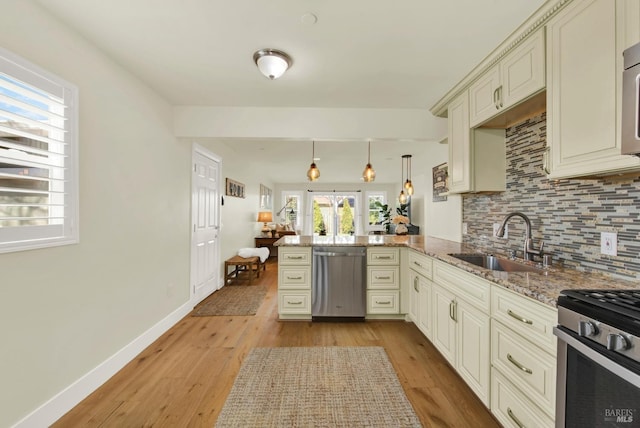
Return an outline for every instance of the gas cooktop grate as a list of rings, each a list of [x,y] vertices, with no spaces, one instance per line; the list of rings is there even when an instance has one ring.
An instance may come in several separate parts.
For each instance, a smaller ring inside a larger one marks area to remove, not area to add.
[[[588,304],[609,310],[615,313],[623,314],[637,320],[640,320],[640,290],[563,290],[561,294],[582,302]]]

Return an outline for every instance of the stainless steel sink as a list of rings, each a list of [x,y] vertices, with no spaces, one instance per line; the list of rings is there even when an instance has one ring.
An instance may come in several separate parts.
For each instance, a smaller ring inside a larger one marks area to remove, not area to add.
[[[540,273],[544,271],[540,268],[524,264],[516,261],[490,254],[476,253],[466,253],[462,254],[448,254],[451,256],[466,262],[489,270],[511,272],[535,272]]]

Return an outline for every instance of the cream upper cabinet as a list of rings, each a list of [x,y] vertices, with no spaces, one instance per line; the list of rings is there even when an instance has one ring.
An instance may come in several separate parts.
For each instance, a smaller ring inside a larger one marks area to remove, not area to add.
[[[452,101],[448,108],[449,180],[449,193],[456,193],[491,191],[504,191],[506,187],[505,144],[505,132],[501,129],[471,129],[469,125],[469,98],[468,91],[464,91],[459,97]]]
[[[640,24],[637,0],[586,0],[572,2],[547,23],[547,156],[545,164],[549,178],[561,178],[603,175],[640,169],[640,159],[627,155],[621,155],[620,122],[621,112],[621,88],[623,65],[622,51],[638,40],[638,28]]]
[[[470,191],[472,189],[470,160],[471,154],[469,116],[469,103],[468,92],[466,91],[448,106],[448,135],[449,163],[448,167],[449,183],[449,191],[455,193]]]
[[[474,128],[494,116],[510,108],[545,88],[545,43],[544,28],[542,28],[520,44],[469,87],[470,111],[470,126]]]

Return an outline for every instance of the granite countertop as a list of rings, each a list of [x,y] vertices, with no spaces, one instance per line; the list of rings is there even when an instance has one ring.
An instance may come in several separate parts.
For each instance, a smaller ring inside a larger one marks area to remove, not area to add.
[[[418,235],[368,235],[364,236],[330,237],[326,236],[286,236],[277,241],[274,245],[279,246],[328,246],[332,245],[337,246],[351,245],[356,246],[388,246],[407,247],[481,277],[489,281],[553,307],[561,291],[567,289],[640,289],[640,282],[632,280],[623,279],[599,273],[584,272],[555,265],[548,268],[540,268],[540,272],[510,272],[494,271],[473,265],[448,255],[454,253],[471,253],[486,252],[476,247],[452,241]]]

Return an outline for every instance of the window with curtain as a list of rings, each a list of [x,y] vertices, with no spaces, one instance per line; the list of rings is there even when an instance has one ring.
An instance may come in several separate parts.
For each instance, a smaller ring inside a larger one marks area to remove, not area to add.
[[[0,48],[0,252],[7,252],[74,243],[78,241],[77,117],[78,91],[75,86],[5,50]]]

